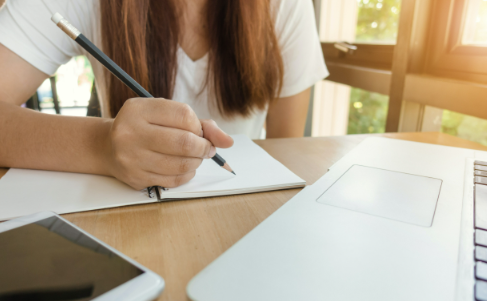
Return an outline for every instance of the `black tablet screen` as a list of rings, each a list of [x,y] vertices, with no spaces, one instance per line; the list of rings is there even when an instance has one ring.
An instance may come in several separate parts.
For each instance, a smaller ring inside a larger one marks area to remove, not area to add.
[[[144,272],[120,257],[60,219],[55,216],[8,231],[0,233],[0,301],[10,301],[27,300],[31,301],[48,300],[90,300],[140,275]]]

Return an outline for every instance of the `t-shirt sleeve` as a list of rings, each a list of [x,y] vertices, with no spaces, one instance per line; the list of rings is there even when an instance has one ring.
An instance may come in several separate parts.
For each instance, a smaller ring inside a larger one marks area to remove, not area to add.
[[[86,31],[91,32],[91,28],[86,28],[87,6],[71,0],[8,0],[4,6],[0,11],[0,43],[18,55],[39,70],[49,75],[54,74],[59,66],[67,62],[74,56],[81,55],[82,51],[81,47],[69,37],[50,20],[53,13],[58,12],[71,22],[72,24],[83,32]]]
[[[313,5],[311,0],[281,0],[277,3],[278,7],[278,11],[276,19],[276,33],[280,44],[284,67],[284,73],[283,86],[280,97],[287,97],[295,95],[305,90],[329,75],[324,60],[321,45],[317,31]]]

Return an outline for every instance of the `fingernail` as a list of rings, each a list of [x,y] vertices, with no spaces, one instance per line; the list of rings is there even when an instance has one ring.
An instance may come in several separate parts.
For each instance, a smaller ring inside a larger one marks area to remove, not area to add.
[[[202,131],[201,129],[200,137],[203,137],[204,135],[203,129]]]
[[[211,146],[207,157],[208,159],[214,157],[216,153],[216,148],[213,146]]]

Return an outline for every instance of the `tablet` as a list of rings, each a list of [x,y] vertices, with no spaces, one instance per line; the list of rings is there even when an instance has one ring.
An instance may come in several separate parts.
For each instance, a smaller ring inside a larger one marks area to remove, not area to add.
[[[93,300],[101,301],[116,300],[152,300],[162,293],[164,286],[164,281],[161,277],[85,232],[52,212],[44,212],[20,218],[0,224],[0,301],[23,300],[35,301],[46,300],[74,300],[78,301]]]

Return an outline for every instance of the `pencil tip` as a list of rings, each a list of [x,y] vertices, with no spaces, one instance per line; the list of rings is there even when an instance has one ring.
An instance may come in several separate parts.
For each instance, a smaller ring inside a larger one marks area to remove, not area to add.
[[[234,173],[232,174],[236,175],[232,168],[227,164],[229,163],[223,163],[225,164],[221,167],[223,168],[229,172]]]

